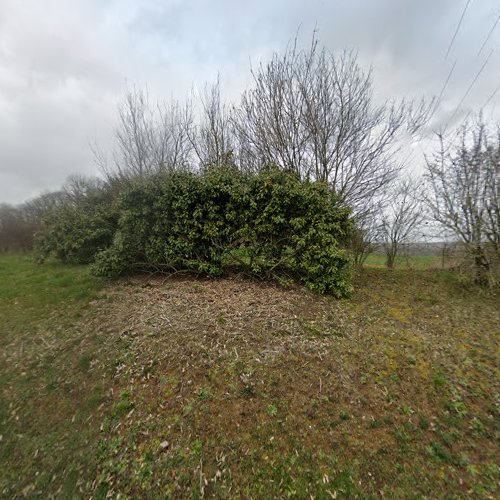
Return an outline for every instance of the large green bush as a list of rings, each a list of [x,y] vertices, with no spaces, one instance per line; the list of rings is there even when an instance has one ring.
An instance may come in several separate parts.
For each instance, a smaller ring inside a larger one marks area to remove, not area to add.
[[[339,295],[346,295],[350,288],[350,260],[346,252],[340,248],[346,245],[352,230],[348,209],[339,206],[334,195],[329,192],[326,184],[300,180],[295,174],[272,170],[266,173],[251,177],[245,185],[243,216],[238,233],[242,245],[249,257],[251,270],[256,273],[287,275],[298,278],[314,290],[323,293],[329,292]]]
[[[271,278],[287,278],[301,281],[315,291],[342,296],[350,291],[351,262],[345,248],[352,230],[348,209],[339,205],[335,197],[324,184],[300,180],[296,175],[271,169],[259,174],[246,174],[232,168],[213,168],[202,173],[176,172],[132,182],[107,210],[117,214],[117,219],[98,209],[77,215],[67,210],[56,223],[48,226],[46,232],[61,241],[53,253],[64,260],[93,261],[93,269],[98,275],[113,276],[139,269],[170,271],[187,270],[217,277],[233,265],[251,274]]]
[[[201,175],[183,171],[136,182],[122,195],[118,203],[120,216],[112,247],[96,256],[95,271],[99,274],[110,276],[124,272],[130,269],[147,267],[168,270],[186,269],[214,276],[222,274],[225,258],[230,250],[230,243],[237,229],[238,201],[242,194],[242,177],[231,170],[219,170]]]
[[[112,244],[117,225],[117,214],[113,206],[113,200],[103,192],[100,196],[94,196],[77,204],[73,203],[63,204],[59,207],[49,211],[44,215],[42,229],[36,234],[34,247],[38,260],[42,261],[49,256],[54,256],[63,262],[83,264],[92,263],[98,254]]]

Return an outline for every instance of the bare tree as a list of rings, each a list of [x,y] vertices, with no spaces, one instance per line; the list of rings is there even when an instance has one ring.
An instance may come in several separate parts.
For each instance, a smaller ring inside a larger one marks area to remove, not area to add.
[[[294,45],[282,56],[274,54],[272,60],[266,65],[261,64],[256,71],[252,70],[255,88],[243,93],[240,106],[235,111],[235,126],[242,145],[241,151],[244,156],[240,161],[253,171],[264,165],[271,163],[278,165],[284,169],[301,173],[306,173],[305,159],[308,137],[304,126],[305,106],[298,77],[304,63],[302,55]]]
[[[128,92],[123,102],[118,108],[119,120],[118,125],[115,131],[118,149],[114,154],[115,164],[119,173],[123,176],[129,175],[141,177],[152,171],[154,167],[153,162],[153,154],[151,146],[151,139],[154,135],[153,130],[153,117],[149,105],[147,94],[135,88]]]
[[[70,175],[67,179],[62,188],[62,194],[64,197],[64,204],[77,206],[83,202],[99,196],[105,189],[105,182],[101,179],[97,177],[84,176],[80,175]]]
[[[27,251],[32,249],[35,233],[39,231],[43,225],[45,217],[66,204],[67,202],[67,196],[65,192],[61,191],[44,193],[33,199],[19,205],[14,206],[6,204],[0,204],[0,251]]]
[[[45,216],[62,207],[66,204],[68,199],[67,194],[64,190],[59,190],[57,191],[42,193],[42,194],[24,203],[22,206],[23,211],[29,219],[37,222],[41,222]]]
[[[499,251],[500,217],[499,204],[500,198],[499,185],[500,163],[500,133],[492,136],[480,116],[472,122],[466,122],[455,132],[451,139],[446,139],[443,134],[438,134],[439,151],[427,160],[427,178],[430,188],[427,202],[432,212],[434,220],[463,244],[467,255],[472,263],[475,281],[482,284],[491,283],[494,279],[493,272],[498,265]]]
[[[296,43],[292,44],[283,55],[275,54],[270,62],[253,71],[254,88],[244,93],[241,103],[235,114],[235,125],[245,160],[250,165],[272,163],[282,168],[329,183],[339,196],[340,201],[350,205],[356,214],[362,214],[384,188],[394,180],[402,166],[396,157],[402,145],[401,138],[416,133],[425,122],[431,108],[423,103],[385,101],[376,105],[373,93],[372,71],[364,72],[358,64],[356,52],[344,52],[339,57],[319,47],[314,38],[308,50],[298,50]]]
[[[157,105],[158,115],[159,119],[152,128],[150,140],[151,147],[156,168],[170,170],[178,168],[188,168],[191,164],[192,160],[193,148],[190,139],[191,131],[194,125],[193,112],[191,102],[187,101],[183,104],[176,101],[172,101],[168,103],[162,103]]]
[[[27,251],[31,249],[33,242],[33,235],[38,226],[36,222],[27,217],[21,208],[6,204],[0,204],[0,252],[13,251]]]
[[[422,182],[409,178],[405,178],[398,182],[393,192],[393,196],[385,210],[381,223],[380,232],[383,248],[386,255],[386,264],[389,269],[393,269],[397,255],[400,251],[402,246],[415,241],[418,237],[417,231],[424,218],[424,214],[422,208],[422,190],[423,186]]]
[[[180,104],[176,101],[158,103],[154,106],[150,106],[148,93],[135,87],[126,94],[123,101],[118,108],[118,123],[115,130],[116,148],[113,152],[113,165],[111,169],[106,158],[97,148],[93,147],[95,161],[105,173],[108,180],[123,179],[148,176],[153,173],[190,166],[192,154],[192,145],[190,139],[193,122],[193,116],[191,103]]]
[[[218,166],[233,162],[233,152],[234,146],[231,115],[231,110],[223,101],[221,97],[220,81],[218,77],[217,82],[212,85],[206,85],[201,99],[202,111],[201,122],[198,127],[192,127],[191,142],[201,167],[212,166]]]
[[[498,125],[495,135],[487,143],[485,157],[486,168],[485,169],[485,210],[484,219],[485,237],[494,250],[496,257],[500,259],[500,125]]]

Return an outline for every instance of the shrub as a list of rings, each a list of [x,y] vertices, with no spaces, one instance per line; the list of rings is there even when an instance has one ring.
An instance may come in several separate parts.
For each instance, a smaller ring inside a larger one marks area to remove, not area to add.
[[[51,211],[45,215],[42,228],[35,236],[35,254],[40,262],[52,255],[66,263],[72,263],[85,264],[93,262],[97,254],[111,245],[116,228],[116,214],[111,202],[94,199],[87,200],[85,204],[75,205],[65,205]]]
[[[110,277],[138,269],[169,271],[188,270],[217,277],[234,264],[251,274],[271,278],[287,278],[299,280],[315,291],[342,296],[350,291],[350,260],[344,248],[353,229],[348,210],[340,205],[325,184],[301,180],[295,174],[270,170],[257,174],[243,173],[234,168],[210,168],[202,173],[179,171],[132,182],[112,205],[95,206],[84,212],[65,210],[49,225],[44,237],[50,244],[46,248],[64,261],[93,262],[94,273]]]
[[[156,268],[164,270],[190,270],[213,276],[222,275],[225,257],[230,249],[230,243],[237,230],[238,208],[237,200],[241,192],[241,176],[222,169],[202,175],[188,172],[177,172],[134,183],[123,195],[117,205],[120,216],[113,244],[108,250],[97,256],[94,269],[98,274],[112,276],[134,268]]]
[[[280,171],[271,170],[253,177],[249,180],[244,202],[244,216],[238,233],[250,259],[249,266],[253,272],[270,276],[274,274],[288,273],[304,282],[310,288],[321,293],[348,294],[350,287],[350,260],[346,252],[339,247],[346,245],[352,231],[348,210],[338,204],[336,199],[325,184],[317,182],[301,181],[297,175]]]

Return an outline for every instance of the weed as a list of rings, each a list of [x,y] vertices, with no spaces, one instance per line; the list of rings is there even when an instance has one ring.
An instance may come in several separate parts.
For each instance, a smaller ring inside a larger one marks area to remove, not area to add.
[[[424,430],[428,430],[430,426],[430,423],[427,417],[420,415],[418,424],[420,429],[426,431]]]
[[[93,361],[94,357],[92,354],[84,354],[79,358],[78,363],[78,368],[83,371],[87,371],[90,369],[92,361]]]
[[[123,391],[120,396],[120,400],[114,404],[114,415],[119,416],[128,413],[132,408],[133,410],[134,404],[130,400],[130,393],[127,391]]]
[[[474,417],[471,422],[471,428],[476,436],[481,436],[485,437],[488,436],[488,432],[487,432],[486,428],[482,422],[478,417]]]
[[[254,385],[252,384],[245,384],[242,389],[241,391],[243,396],[247,398],[251,398],[255,396],[256,394],[256,390]]]
[[[437,433],[436,434],[447,447],[452,447],[453,444],[456,443],[461,436],[461,435],[462,434],[455,430],[455,431],[448,432],[440,430],[435,432]]]
[[[202,400],[205,400],[209,398],[211,393],[209,387],[202,387],[204,388],[200,388],[197,393],[198,398]]]
[[[455,414],[459,417],[464,417],[467,413],[467,409],[465,404],[462,400],[461,394],[453,387],[451,393],[451,398],[445,403],[445,407],[451,412]]]
[[[278,412],[278,408],[273,404],[269,404],[266,409],[266,412],[271,416],[276,416]]]
[[[370,422],[369,426],[371,429],[375,429],[383,427],[384,423],[379,419],[372,419],[374,420],[370,420]]]
[[[448,383],[448,381],[444,373],[441,369],[439,369],[433,374],[432,381],[435,388],[438,389],[445,387]]]
[[[416,365],[417,360],[414,354],[408,354],[406,360],[407,358],[408,363],[412,365]]]
[[[443,462],[451,464],[452,462],[451,455],[438,443],[432,442],[427,448],[428,453],[439,462]]]
[[[404,414],[410,416],[408,415],[412,415],[414,412],[414,411],[410,405],[403,405],[401,409]]]
[[[405,448],[406,449],[411,440],[411,437],[409,433],[401,426],[396,426],[394,431],[394,435],[396,440],[399,444],[400,446]]]

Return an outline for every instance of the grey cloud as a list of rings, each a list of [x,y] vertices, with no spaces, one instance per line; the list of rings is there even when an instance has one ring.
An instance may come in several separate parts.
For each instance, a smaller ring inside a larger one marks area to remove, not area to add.
[[[282,50],[298,31],[300,43],[307,44],[315,27],[322,43],[335,52],[349,47],[358,51],[360,60],[366,66],[373,65],[377,95],[382,98],[437,95],[454,61],[458,64],[433,122],[437,126],[447,122],[485,58],[494,49],[491,59],[455,119],[462,117],[469,109],[478,109],[500,83],[500,24],[479,58],[477,52],[500,9],[496,0],[472,1],[448,60],[443,58],[465,3],[454,0],[363,0],[307,1],[289,0],[242,2],[226,0],[211,1],[113,0],[35,1],[1,0],[0,33],[0,201],[19,202],[45,189],[56,189],[71,172],[96,173],[88,143],[96,139],[105,149],[111,145],[116,102],[124,92],[127,82],[147,85],[154,96],[183,98],[193,86],[198,87],[220,74],[225,93],[234,101],[250,81],[249,64],[267,60],[274,51]],[[487,117],[499,118],[500,91],[487,110]],[[419,155],[426,142],[415,149]]]

